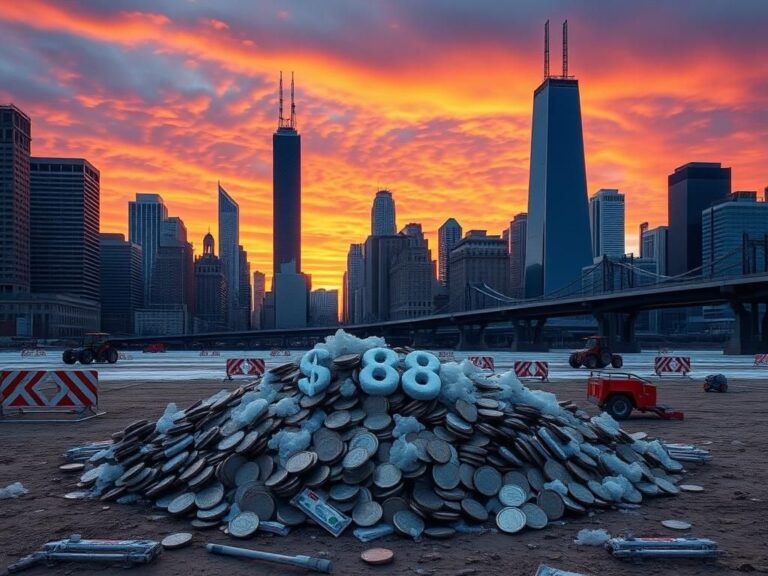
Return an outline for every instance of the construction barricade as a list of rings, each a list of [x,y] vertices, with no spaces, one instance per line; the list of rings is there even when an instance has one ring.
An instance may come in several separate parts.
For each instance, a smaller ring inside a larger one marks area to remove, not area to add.
[[[47,356],[46,350],[39,348],[26,348],[21,350],[21,358],[32,357],[36,357]]]
[[[754,366],[757,367],[768,367],[768,354],[756,354],[754,358]]]
[[[548,362],[544,361],[514,361],[514,372],[519,379],[531,379],[535,378],[544,381],[548,381]]]
[[[467,359],[473,364],[482,370],[487,371],[494,372],[495,368],[494,358],[491,356],[469,356]]]
[[[655,358],[654,369],[655,374],[660,377],[666,374],[680,374],[685,377],[691,370],[691,362],[690,357],[674,356],[658,356]]]
[[[455,354],[453,351],[448,351],[442,350],[444,351],[437,351],[436,355],[441,363],[454,362],[456,361]]]
[[[14,414],[73,414],[81,417],[69,421],[81,421],[98,415],[98,372],[94,370],[6,370],[0,371],[0,416],[4,417]],[[49,418],[43,421],[53,421]]]
[[[202,350],[198,353],[200,357],[220,357],[220,352],[217,350]]]
[[[285,349],[272,349],[270,353],[270,356],[275,357],[289,357],[291,356],[291,352],[289,350]]]
[[[226,359],[226,377],[231,380],[233,376],[259,376],[263,374],[265,370],[265,363],[264,359],[254,358],[242,358],[238,359]]]

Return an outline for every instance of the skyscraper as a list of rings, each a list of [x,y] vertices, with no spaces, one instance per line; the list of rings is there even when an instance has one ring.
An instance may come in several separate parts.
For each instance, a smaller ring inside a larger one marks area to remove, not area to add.
[[[619,258],[625,255],[625,208],[624,195],[615,189],[600,189],[589,199],[589,214],[592,243],[592,254],[593,258],[606,255],[610,257]]]
[[[338,290],[317,289],[310,292],[309,297],[309,324],[312,326],[334,326],[338,324]]]
[[[402,235],[372,236],[367,237],[364,247],[364,267],[365,275],[364,280],[362,322],[368,322],[385,321],[390,319],[390,285],[389,278],[392,259],[408,244],[408,238]]]
[[[371,212],[371,236],[377,236],[396,235],[396,215],[395,204],[391,192],[387,190],[381,190],[376,193]]]
[[[144,305],[141,245],[125,240],[124,234],[110,233],[103,233],[99,235],[100,249],[101,330],[114,334],[130,335],[134,333],[134,313]]]
[[[506,242],[499,236],[487,234],[485,230],[470,230],[451,252],[449,263],[450,268],[449,303],[451,311],[461,311],[502,305],[508,290],[509,268],[509,259]]]
[[[701,266],[702,262],[702,211],[716,203],[726,200],[731,191],[731,168],[721,168],[721,163],[710,163],[692,162],[677,168],[668,178],[668,265],[669,275],[674,276],[684,274]]]
[[[136,194],[136,200],[129,202],[129,241],[137,244],[142,247],[142,262],[145,304],[147,305],[150,293],[152,272],[156,256],[160,243],[160,231],[162,222],[168,218],[167,208],[164,204],[160,195],[154,194]]]
[[[362,322],[363,295],[363,291],[365,279],[365,263],[363,255],[363,244],[351,244],[347,256],[347,265],[345,277],[344,292],[344,313],[343,318],[345,323],[353,324]]]
[[[2,105],[0,109],[0,294],[24,293],[30,291],[30,160],[31,122],[29,116],[13,105]]]
[[[219,256],[227,282],[227,310],[228,318],[227,323],[230,329],[242,329],[239,310],[240,304],[240,283],[239,230],[239,206],[219,183],[218,188],[218,215],[219,237]]]
[[[196,308],[195,313],[195,332],[202,332],[221,331],[226,329],[227,286],[220,259],[215,255],[215,243],[212,235],[208,232],[203,239],[203,254],[195,259]]]
[[[295,107],[293,74],[291,80],[291,105],[290,116],[287,120],[283,114],[282,72],[280,76],[278,129],[273,135],[273,274],[279,273],[285,264],[291,264],[295,273],[301,273],[301,140],[297,129]]]
[[[389,319],[396,320],[414,318],[431,314],[433,307],[433,296],[432,291],[434,280],[431,253],[428,247],[428,242],[423,234],[421,224],[415,223],[409,223],[399,232],[408,240],[390,261],[388,279],[390,285],[389,296]]]
[[[668,226],[660,226],[656,228],[648,230],[646,225],[646,230],[643,231],[640,241],[641,251],[641,258],[655,260],[657,264],[656,274],[664,276],[668,274]]]
[[[266,290],[266,285],[265,274],[257,270],[253,272],[253,305],[251,325],[251,329],[259,329],[263,328],[262,323],[262,311]]]
[[[32,157],[30,167],[30,208],[31,288],[34,293],[67,294],[91,300],[96,304],[100,298],[99,222],[100,206],[100,175],[98,170],[86,160],[78,159]]]
[[[525,297],[537,297],[550,294],[580,279],[582,267],[592,263],[591,254],[586,173],[578,81],[567,73],[567,21],[563,26],[563,71],[561,76],[551,76],[549,70],[548,21],[546,26],[544,82],[534,91],[526,249]]]
[[[515,298],[524,298],[524,276],[526,249],[527,231],[527,213],[518,213],[510,223],[508,241],[510,276],[509,295]]]
[[[152,272],[152,283],[149,301],[151,307],[184,307],[186,313],[193,313],[195,306],[194,282],[195,282],[192,244],[187,241],[187,230],[182,220],[177,217],[171,217],[163,221],[161,228],[161,239]]]
[[[448,265],[450,252],[457,243],[461,240],[462,232],[462,226],[453,218],[448,218],[438,230],[438,277],[441,285],[446,288],[448,287]]]
[[[248,261],[248,255],[242,246],[238,246],[239,268],[239,300],[238,304],[239,316],[237,329],[242,330],[250,329],[251,325],[251,283],[250,264]]]

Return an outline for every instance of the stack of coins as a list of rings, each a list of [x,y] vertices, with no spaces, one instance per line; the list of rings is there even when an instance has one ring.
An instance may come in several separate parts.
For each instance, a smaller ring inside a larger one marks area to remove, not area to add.
[[[682,466],[601,419],[591,419],[572,402],[560,402],[555,410],[509,401],[502,393],[501,378],[465,370],[473,389],[456,401],[443,394],[429,401],[411,398],[400,388],[386,396],[367,395],[360,386],[362,354],[344,353],[330,363],[331,384],[312,396],[303,393],[298,383],[305,375],[297,364],[289,363],[272,368],[265,377],[187,407],[169,428],[143,419],[114,434],[110,448],[91,459],[78,485],[106,501],[137,495],[178,518],[188,519],[196,529],[221,528],[234,537],[245,538],[279,524],[296,528],[309,520],[290,500],[307,487],[361,528],[390,523],[398,534],[408,537],[446,538],[467,525],[492,523],[505,533],[542,528],[566,515],[583,515],[591,509],[639,504],[645,497],[677,495]],[[417,420],[419,431],[401,433],[396,424],[404,417]],[[403,358],[412,350],[396,348],[398,376],[404,372]],[[279,443],[277,435],[290,433],[293,443]],[[400,454],[404,445],[412,456],[406,466]],[[295,410],[277,409],[277,404],[285,399]],[[624,470],[630,478],[617,477]]]

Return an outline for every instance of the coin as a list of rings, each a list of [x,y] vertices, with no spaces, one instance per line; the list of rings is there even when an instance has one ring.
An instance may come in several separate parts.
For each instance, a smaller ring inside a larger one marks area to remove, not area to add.
[[[361,447],[366,449],[371,456],[376,455],[379,445],[379,440],[374,434],[367,432],[361,432],[353,437],[349,444],[349,450]]]
[[[514,484],[510,484],[502,486],[498,493],[498,498],[503,505],[509,507],[519,507],[527,500],[527,492],[520,487]]]
[[[258,479],[260,475],[260,469],[258,463],[251,461],[243,463],[237,471],[235,477],[235,485],[240,486],[252,482]]]
[[[526,526],[535,529],[542,529],[546,527],[548,523],[547,515],[540,507],[532,503],[525,503],[521,509],[526,516]]]
[[[496,469],[489,466],[482,466],[475,471],[473,478],[473,480],[476,490],[484,496],[491,497],[496,495],[501,487],[501,475]]]
[[[451,457],[451,451],[450,446],[445,440],[436,439],[429,441],[426,448],[429,455],[434,461],[440,464],[444,464],[450,461]]]
[[[469,490],[474,490],[475,488],[474,481],[473,477],[476,469],[472,466],[463,462],[459,467],[459,477],[462,485]]]
[[[230,520],[228,524],[228,530],[230,535],[237,538],[246,538],[253,535],[258,529],[260,519],[254,512],[242,512]]]
[[[363,551],[361,554],[361,559],[366,563],[370,565],[383,565],[392,563],[394,559],[394,553],[392,550],[383,548],[373,548]]]
[[[185,547],[191,543],[193,538],[193,535],[189,533],[175,533],[164,538],[161,542],[161,544],[165,550],[173,550]]]
[[[458,399],[455,405],[455,408],[457,412],[462,419],[471,424],[476,422],[478,417],[478,410],[477,406],[466,401],[462,399]]]
[[[206,510],[198,509],[196,515],[197,519],[202,520],[207,522],[221,519],[225,516],[229,510],[229,502],[223,501],[213,507]]]
[[[236,495],[235,500],[241,511],[248,511],[253,512],[262,520],[268,521],[274,516],[276,506],[273,498],[269,492],[257,484],[253,484],[239,489]]]
[[[540,492],[537,499],[537,504],[545,513],[548,519],[551,521],[560,519],[563,515],[565,510],[565,505],[562,498],[559,493],[548,489]]]
[[[386,413],[375,413],[367,416],[363,422],[363,424],[368,430],[375,431],[381,431],[387,428],[391,424],[392,420],[391,416]]]
[[[369,527],[375,525],[382,518],[383,510],[380,504],[375,501],[370,501],[368,502],[363,502],[356,505],[352,512],[352,519],[358,526],[365,527]]]
[[[445,526],[439,527],[432,527],[424,529],[424,535],[430,538],[435,539],[447,539],[453,537],[457,531],[455,529]]]
[[[294,527],[302,525],[306,521],[307,517],[301,510],[290,504],[285,502],[280,502],[278,505],[276,515],[278,521],[290,527]]]
[[[345,484],[336,484],[331,487],[329,494],[332,499],[338,502],[345,502],[354,500],[357,496],[360,490],[360,486]]]
[[[224,499],[224,488],[222,484],[218,482],[213,482],[195,494],[195,504],[198,509],[210,509],[219,504]]]
[[[683,484],[679,486],[680,489],[687,492],[701,492],[705,490],[702,486],[690,484]]]
[[[195,494],[190,492],[189,493],[185,493],[178,496],[168,504],[168,511],[170,514],[179,516],[184,515],[191,511],[195,506]]]
[[[66,493],[64,496],[65,499],[73,500],[86,498],[90,496],[90,491],[79,490],[81,491],[75,491]]]
[[[317,454],[307,451],[303,451],[295,454],[288,459],[286,463],[286,471],[290,474],[294,474],[301,475],[309,471],[314,466],[318,459]]]
[[[691,523],[681,520],[670,519],[661,521],[662,525],[668,528],[676,530],[687,530],[691,528]]]
[[[59,470],[69,473],[74,472],[82,471],[85,467],[85,463],[70,463],[64,464],[59,466]]]
[[[414,538],[418,538],[423,532],[425,528],[424,522],[420,517],[410,510],[405,510],[403,511],[399,511],[394,514],[393,521],[395,528],[400,534]]]
[[[348,425],[350,421],[351,417],[349,412],[345,410],[334,412],[326,416],[324,423],[325,427],[331,430],[336,430],[341,429]]]
[[[376,467],[373,478],[374,484],[381,489],[388,489],[398,485],[402,478],[402,473],[399,468],[390,463],[384,463]]]
[[[370,459],[371,455],[366,448],[360,447],[349,451],[344,458],[342,464],[345,469],[355,469],[360,467],[366,463]]]
[[[506,507],[497,513],[496,518],[496,523],[500,530],[507,533],[515,533],[520,531],[526,524],[526,516],[520,509],[512,507]]]
[[[196,518],[191,520],[190,525],[195,528],[199,530],[211,529],[217,527],[220,523],[218,519],[214,520],[203,520]]]
[[[226,452],[234,448],[241,442],[245,435],[245,433],[241,430],[223,438],[217,445],[217,450]]]
[[[594,495],[587,487],[577,482],[569,482],[567,486],[569,494],[579,503],[585,505],[592,505],[594,502]]]
[[[663,478],[655,478],[655,482],[662,491],[666,493],[675,495],[680,493],[680,489],[667,479]]]
[[[344,444],[339,435],[335,432],[322,428],[313,436],[314,450],[318,456],[319,461],[326,464],[335,462],[342,454],[344,450]]]
[[[466,498],[461,501],[460,506],[463,513],[471,520],[475,522],[485,522],[488,518],[488,512],[484,506],[472,498]]]
[[[461,467],[452,462],[449,462],[445,464],[434,465],[432,469],[432,476],[433,480],[437,486],[445,490],[451,490],[457,487],[461,479]]]

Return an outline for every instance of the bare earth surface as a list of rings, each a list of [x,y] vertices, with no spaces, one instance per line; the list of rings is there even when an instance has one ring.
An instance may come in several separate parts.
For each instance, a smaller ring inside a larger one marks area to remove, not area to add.
[[[685,411],[685,422],[634,417],[623,425],[628,432],[643,431],[667,441],[691,443],[711,450],[713,461],[706,465],[690,465],[684,482],[702,485],[706,491],[646,500],[639,510],[624,514],[617,511],[600,512],[590,517],[568,518],[564,525],[513,535],[494,534],[457,536],[447,541],[424,540],[417,543],[392,536],[363,545],[349,531],[337,539],[315,527],[300,528],[284,538],[264,534],[245,542],[232,540],[218,531],[198,531],[147,506],[105,505],[98,501],[62,499],[64,494],[75,489],[76,477],[62,475],[57,468],[67,448],[104,438],[139,418],[158,418],[169,401],[185,406],[222,388],[220,380],[191,382],[112,383],[101,386],[100,408],[109,414],[89,421],[75,424],[0,423],[0,488],[19,480],[30,492],[19,499],[0,501],[0,570],[48,541],[79,533],[88,538],[146,538],[159,540],[169,533],[188,530],[196,535],[192,546],[178,551],[166,551],[151,565],[131,569],[135,576],[213,574],[306,574],[304,570],[211,555],[205,551],[204,543],[211,542],[262,549],[270,552],[328,557],[333,563],[333,574],[533,575],[540,563],[589,575],[730,574],[753,571],[768,573],[768,465],[766,459],[768,384],[761,380],[731,381],[728,394],[704,394],[699,380],[664,381],[660,386],[660,402]],[[660,525],[661,519],[684,519],[694,524],[689,534],[715,539],[728,554],[717,562],[652,560],[637,564],[615,560],[602,548],[578,546],[572,542],[581,528],[604,528],[614,535],[632,533],[639,536],[678,535]],[[62,564],[32,568],[26,574],[125,573],[122,568],[87,565]],[[594,413],[595,409],[585,401],[585,382],[572,380],[541,385],[563,399],[572,398]],[[358,557],[364,549],[382,546],[395,550],[394,565],[368,568]]]

